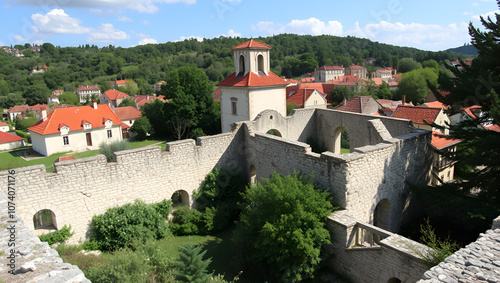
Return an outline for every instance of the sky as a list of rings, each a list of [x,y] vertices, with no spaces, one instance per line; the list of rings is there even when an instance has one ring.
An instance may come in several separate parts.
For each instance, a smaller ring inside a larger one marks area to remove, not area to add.
[[[85,0],[0,0],[0,47],[26,43],[37,44],[48,42],[60,47],[93,44],[100,46],[112,45],[126,47],[183,40],[189,38],[200,40],[222,36],[241,37],[263,37],[284,33],[319,35],[353,36],[393,45],[413,47],[425,50],[437,51],[460,46],[470,42],[467,25],[471,22],[477,27],[482,27],[478,17],[500,13],[496,0],[394,0],[362,1],[330,0],[326,1],[266,0]]]

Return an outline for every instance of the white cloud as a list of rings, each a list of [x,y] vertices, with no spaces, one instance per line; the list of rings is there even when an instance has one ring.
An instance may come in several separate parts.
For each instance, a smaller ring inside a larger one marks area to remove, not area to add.
[[[6,5],[26,5],[39,7],[41,4],[50,7],[52,6],[60,8],[94,8],[93,10],[97,11],[101,8],[115,9],[118,7],[120,8],[136,10],[142,13],[156,13],[159,9],[157,4],[168,3],[178,3],[195,4],[198,0],[97,0],[75,1],[66,0],[62,1],[50,1],[47,3],[43,3],[39,0],[6,0]]]
[[[0,41],[0,46],[5,46],[5,44],[4,43]]]
[[[77,34],[88,33],[91,29],[84,27],[80,26],[81,21],[79,19],[70,17],[61,9],[54,9],[44,15],[40,14],[33,14],[31,17],[34,25],[32,28],[32,34],[37,34],[39,33],[43,35],[48,34]]]
[[[341,23],[337,21],[329,21],[326,23],[316,18],[310,18],[305,20],[293,20],[285,25],[280,24],[276,24],[273,22],[260,22],[256,25],[252,26],[254,30],[263,31],[269,34],[290,33],[301,34],[320,35],[324,34],[335,35],[343,35],[343,27]]]
[[[179,40],[175,40],[174,42],[183,41],[187,39],[195,39],[199,42],[201,42],[205,39],[203,37],[199,36],[191,36],[187,37],[181,36]]]
[[[484,17],[482,18],[487,19],[489,17],[494,20],[495,18],[495,14],[500,14],[500,10],[496,10],[496,11],[487,12],[487,13],[479,15],[475,15],[471,17],[475,20],[480,20],[480,17]]]
[[[116,14],[116,10],[111,9],[105,10],[107,11],[100,9],[90,9],[89,11],[94,14],[101,16],[107,17],[112,16]]]
[[[356,22],[353,28],[347,31],[345,35],[349,35],[358,37],[367,38],[372,40],[400,46],[410,46],[428,50],[443,50],[452,47],[463,45],[463,43],[471,41],[467,30],[468,25],[464,22],[459,24],[451,24],[447,26],[433,25],[429,25],[417,23],[403,24],[398,22],[392,23],[382,21],[375,24],[368,24],[362,27]]]
[[[92,30],[87,38],[87,41],[92,42],[100,42],[111,43],[117,40],[122,40],[129,39],[130,37],[126,32],[118,30],[111,24],[109,23],[104,23],[97,29]]]
[[[123,22],[132,22],[132,19],[128,17],[124,16],[120,16],[119,18],[118,16],[118,21]]]
[[[241,37],[242,34],[240,33],[235,32],[233,29],[230,29],[227,34],[221,34],[216,37],[222,36],[227,37]]]
[[[143,39],[139,41],[138,45],[152,44],[156,44],[158,43],[156,39],[154,39],[147,37],[149,38],[143,38]]]
[[[146,25],[150,24],[150,21],[146,20],[145,21],[144,19],[143,24]]]

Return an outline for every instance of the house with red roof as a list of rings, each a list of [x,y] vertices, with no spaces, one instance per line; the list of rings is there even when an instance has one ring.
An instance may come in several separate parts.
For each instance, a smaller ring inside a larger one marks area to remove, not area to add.
[[[34,116],[39,119],[41,119],[42,115],[42,111],[45,110],[45,112],[48,108],[47,104],[38,104],[31,106],[27,105],[16,105],[12,107],[8,110],[10,120],[14,120],[16,118],[23,119],[21,118],[26,118],[26,112],[29,111],[33,112]]]
[[[108,104],[110,107],[115,108],[126,98],[130,98],[130,96],[120,91],[113,89],[111,89],[104,92],[100,99],[100,104]]]
[[[317,89],[300,88],[298,89],[293,88],[289,92],[287,87],[287,104],[291,103],[295,104],[301,108],[327,108],[327,94],[319,92]]]
[[[9,150],[18,148],[24,146],[24,138],[2,131],[0,131],[0,150]]]
[[[155,83],[153,87],[154,87],[154,89],[155,93],[160,92],[161,88],[161,85],[167,83],[164,81],[160,81],[156,83]]]
[[[95,101],[92,106],[87,106],[55,109],[34,125],[28,128],[31,137],[33,149],[41,154],[48,156],[60,152],[74,151],[93,150],[98,149],[101,143],[109,143],[122,140],[121,127],[122,123],[117,116],[108,105],[98,105]]]
[[[465,120],[476,120],[483,117],[485,114],[481,106],[479,106],[475,105],[475,106],[466,107],[461,109],[461,111],[455,114],[450,117],[451,125],[456,125],[460,123]],[[500,132],[500,126],[496,124],[492,123],[492,121],[487,121],[480,124],[480,127],[486,130],[490,130],[498,132]]]
[[[364,67],[357,65],[351,65],[353,66],[346,67],[345,70],[345,75],[348,76],[357,76],[358,78],[365,79],[367,78],[367,69]]]
[[[142,116],[141,111],[134,107],[128,106],[124,107],[119,107],[114,109],[115,114],[116,114],[122,123],[122,132],[123,138],[128,138],[131,136],[131,132],[129,132],[130,128],[134,124],[135,120],[141,117]]]
[[[51,95],[48,99],[47,104],[61,103],[60,102],[58,96],[65,92],[63,91],[65,90],[55,90],[53,91],[52,91]]]
[[[375,115],[379,115],[379,110],[383,107],[373,97],[369,96],[357,96],[344,101],[333,109],[337,110],[358,113]]]
[[[315,82],[328,82],[332,80],[335,80],[345,75],[345,71],[343,67],[344,66],[323,66],[314,70],[316,71],[314,71]]]
[[[100,98],[101,94],[101,90],[97,84],[95,85],[80,85],[76,91],[76,93],[79,97],[80,101],[82,104],[87,102],[92,99],[92,96],[99,98]]]
[[[220,101],[221,92],[219,88],[218,88],[212,93],[213,97],[213,100],[217,102],[221,102]]]
[[[132,98],[132,99],[136,105],[136,106],[140,108],[145,104],[155,100],[158,99],[163,102],[165,102],[164,96],[162,95],[157,96],[151,95],[137,95]]]
[[[377,69],[376,71],[372,73],[372,79],[377,78],[379,78],[386,82],[389,82],[392,78],[392,71],[385,69]]]
[[[414,126],[417,128],[423,129],[431,131],[438,131],[448,136],[449,130],[446,128],[443,130],[437,128],[431,125],[434,123],[440,126],[445,127],[450,124],[450,120],[446,114],[444,113],[443,108],[437,108],[417,106],[405,105],[398,105],[391,117],[404,119],[411,120]]]
[[[128,85],[132,85],[137,86],[137,83],[131,80],[126,80],[126,79],[124,80],[115,80],[114,83],[114,87],[124,87]]]
[[[0,131],[4,132],[8,132],[9,130],[9,125],[6,123],[0,121]]]
[[[435,151],[433,158],[432,180],[432,184],[435,185],[452,181],[454,178],[454,166],[455,162],[444,156],[443,157],[443,153],[451,152],[455,152],[458,144],[460,143],[460,139],[455,139],[436,131],[432,131],[432,136],[431,145]]]
[[[252,120],[256,118],[259,113],[267,109],[275,110],[283,116],[286,116],[286,87],[289,83],[270,71],[270,52],[271,46],[258,42],[252,39],[232,48],[234,56],[234,62],[235,72],[217,85],[221,92],[220,105],[221,103],[221,117],[222,131],[227,132],[231,130],[231,125],[236,122]]]

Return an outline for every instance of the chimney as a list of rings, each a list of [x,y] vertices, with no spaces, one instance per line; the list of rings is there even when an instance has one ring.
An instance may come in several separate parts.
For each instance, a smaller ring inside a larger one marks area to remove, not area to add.
[[[93,108],[95,109],[99,108],[97,106],[97,102],[95,101],[93,101],[92,104]]]
[[[47,119],[47,111],[46,110],[42,110],[41,113],[42,117],[42,121],[46,121]]]
[[[402,105],[405,105],[405,97],[406,99],[405,95],[402,95]]]

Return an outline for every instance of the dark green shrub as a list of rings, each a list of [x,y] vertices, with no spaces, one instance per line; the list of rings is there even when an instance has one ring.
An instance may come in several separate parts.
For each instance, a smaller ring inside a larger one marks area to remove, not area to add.
[[[153,204],[153,206],[157,211],[164,219],[168,219],[168,217],[172,210],[172,200],[170,200],[164,199],[164,200],[158,203]]]
[[[99,148],[100,153],[105,155],[108,162],[112,162],[114,159],[114,152],[130,149],[130,145],[128,141],[122,140],[123,141],[119,141],[113,142],[109,144],[104,143],[100,144],[100,150]]]
[[[137,199],[133,204],[127,204],[123,206],[109,209],[106,213],[94,216],[91,223],[92,227],[92,234],[90,238],[91,241],[96,241],[99,243],[101,250],[108,251],[112,251],[130,245],[136,238],[144,241],[151,238],[158,239],[163,238],[169,234],[168,228],[165,222],[165,218],[155,209],[154,205],[147,204]]]
[[[204,254],[205,256],[206,251],[202,251],[202,246],[186,245],[179,247],[179,252],[180,256],[178,260],[174,263],[175,271],[175,276],[176,282],[203,283],[211,281],[211,274],[207,273],[207,269],[212,259],[203,259]]]
[[[98,242],[94,240],[90,240],[85,242],[81,245],[82,249],[88,251],[100,250],[101,248],[99,242]]]
[[[425,252],[418,250],[414,251],[423,258],[421,262],[425,264],[430,267],[437,265],[449,256],[459,249],[459,245],[454,241],[452,241],[449,237],[444,240],[436,236],[435,232],[429,222],[428,217],[425,221],[425,223],[420,225],[420,231],[422,235],[420,240],[424,244],[431,248],[430,252]]]
[[[53,232],[39,236],[40,241],[47,242],[50,246],[54,243],[62,243],[64,242],[75,233],[71,231],[71,224],[69,227],[65,225],[64,224],[63,228]]]
[[[173,213],[173,218],[172,222],[169,226],[170,231],[176,236],[189,235],[199,235],[201,231],[198,226],[203,226],[201,225],[202,217],[202,212],[195,209],[191,209],[187,206],[179,206]]]
[[[61,244],[54,248],[58,252],[59,256],[66,256],[77,253],[83,249],[81,245],[73,245]]]

